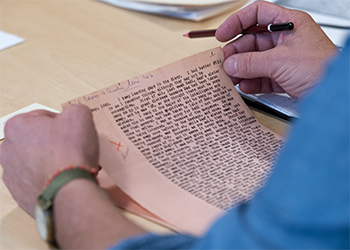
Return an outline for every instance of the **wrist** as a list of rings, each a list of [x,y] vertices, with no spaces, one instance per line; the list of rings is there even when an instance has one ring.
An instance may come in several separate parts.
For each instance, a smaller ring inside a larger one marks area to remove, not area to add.
[[[35,217],[40,236],[44,240],[48,243],[53,246],[57,246],[55,238],[55,223],[53,217],[53,205],[55,197],[59,190],[72,181],[78,179],[82,179],[87,180],[95,185],[97,184],[96,176],[97,170],[90,170],[82,166],[68,166],[67,168],[60,170],[56,171],[55,174],[46,181],[46,187],[42,193],[38,196],[37,201],[35,208]]]
[[[98,209],[91,212],[89,208],[93,205],[84,201],[92,199],[96,193],[103,193],[103,191],[90,181],[83,179],[75,179],[63,187],[57,192],[54,205],[53,204],[54,212],[53,216],[55,223],[55,234],[56,240],[62,249],[85,249],[89,248],[93,245],[91,241],[93,239],[92,234],[88,236],[84,235],[89,231],[96,227],[99,228],[98,224],[94,218],[101,210]],[[101,198],[96,202],[99,204],[103,204],[105,199],[107,199],[104,193]]]
[[[54,208],[54,216],[56,223],[56,239],[62,249],[106,249],[114,244],[118,241],[134,235],[145,233],[143,229],[132,223],[120,213],[120,210],[116,208],[104,191],[93,183],[83,179],[76,179],[70,182],[58,191],[55,199]]]
[[[87,172],[92,176],[95,178],[96,178],[98,171],[101,169],[100,166],[97,168],[88,168],[84,166],[78,165],[80,166],[69,165],[68,167],[59,169],[55,171],[55,172],[53,175],[46,179],[45,186],[47,188],[49,186],[53,179],[54,179],[59,175],[65,171],[71,170],[74,169],[78,169],[83,170]]]

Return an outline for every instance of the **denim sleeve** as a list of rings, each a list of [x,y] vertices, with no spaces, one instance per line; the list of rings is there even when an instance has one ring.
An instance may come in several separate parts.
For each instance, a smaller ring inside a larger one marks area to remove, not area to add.
[[[281,153],[267,184],[250,202],[236,206],[214,224],[204,237],[199,238],[183,235],[161,236],[149,234],[127,239],[115,245],[112,249],[282,249],[349,249],[349,154],[350,150],[349,145],[349,95],[350,75],[349,40],[346,47],[340,56],[331,63],[323,80],[302,103],[300,114],[301,118],[294,124],[284,149]]]

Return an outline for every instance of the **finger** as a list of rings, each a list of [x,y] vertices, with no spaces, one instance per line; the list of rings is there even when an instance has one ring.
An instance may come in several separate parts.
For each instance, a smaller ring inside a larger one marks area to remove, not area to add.
[[[224,57],[225,59],[234,54],[255,51],[264,51],[272,48],[276,45],[278,38],[278,37],[271,36],[270,34],[247,34],[225,45],[222,49],[224,53]]]
[[[281,60],[284,60],[278,54],[282,51],[277,47],[267,51],[242,53],[235,54],[227,58],[224,62],[223,67],[227,74],[234,77],[248,79],[258,78],[262,77],[266,77],[274,79],[273,74],[275,74],[281,66],[282,65]]]
[[[224,53],[224,57],[225,59],[234,54],[239,53],[247,52],[251,51],[255,51],[255,37],[252,35],[244,35],[246,36],[242,36],[236,40],[226,44],[222,49]]]
[[[248,94],[253,94],[260,93],[261,89],[261,85],[260,78],[255,78],[257,79],[242,79],[239,84],[239,87],[242,92]]]
[[[91,110],[87,106],[83,105],[75,105],[67,108],[62,112],[60,116],[58,116],[58,122],[63,126],[67,124],[73,128],[75,128],[75,130],[73,134],[77,139],[79,142],[79,138],[83,138],[89,135],[90,139],[93,140],[97,138],[97,134]],[[70,137],[71,136],[72,136],[70,131],[67,131]]]
[[[81,153],[81,156],[77,158],[74,164],[83,165],[87,167],[96,168],[98,164],[99,147],[98,146],[98,136],[93,120],[92,112],[87,106],[83,105],[75,105],[67,108],[63,111],[59,118],[59,123],[63,126],[69,125],[70,127],[74,128],[74,132],[67,132],[69,141],[71,142],[70,146],[73,150],[72,151]]]
[[[242,79],[229,76],[233,84],[235,85],[239,84]]]
[[[73,105],[68,107],[63,110],[62,114],[73,114],[78,113],[86,115],[90,115],[91,113],[91,111],[89,107],[85,105],[79,104],[75,105]]]
[[[247,94],[268,93],[285,93],[285,92],[281,86],[275,81],[269,78],[257,78],[253,79],[242,79],[239,84],[239,87],[241,91]]]
[[[88,124],[92,123],[92,113],[90,109],[90,108],[85,105],[75,105],[65,108],[61,114],[61,117],[72,121],[76,121]]]
[[[253,79],[242,79],[239,85],[240,90],[245,93],[248,94],[267,93],[276,93],[271,79],[267,78],[257,78]]]
[[[224,42],[228,41],[240,34],[246,29],[254,25],[258,24],[267,24],[275,22],[288,22],[288,15],[284,15],[288,10],[280,6],[270,3],[262,1],[258,1],[237,12],[229,17],[225,22],[220,25],[216,32],[216,37],[219,41]]]
[[[273,93],[286,93],[286,92],[275,80],[271,79],[270,81],[271,87],[273,91]]]

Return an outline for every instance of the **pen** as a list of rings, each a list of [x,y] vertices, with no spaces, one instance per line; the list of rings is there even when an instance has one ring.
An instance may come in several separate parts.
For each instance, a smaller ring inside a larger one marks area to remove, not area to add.
[[[245,30],[243,30],[242,34],[251,34],[263,32],[271,32],[287,30],[291,30],[294,28],[294,24],[291,22],[287,22],[289,23],[278,23],[274,24],[260,25],[258,24],[249,28]],[[209,30],[204,30],[190,31],[190,32],[183,35],[184,37],[195,38],[206,37],[210,37],[215,36],[216,29],[211,29]]]

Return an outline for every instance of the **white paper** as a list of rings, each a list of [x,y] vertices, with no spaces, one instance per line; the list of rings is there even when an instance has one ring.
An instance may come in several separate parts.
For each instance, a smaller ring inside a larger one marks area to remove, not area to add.
[[[201,21],[227,11],[236,6],[241,0],[227,1],[217,1],[219,2],[211,5],[201,4],[203,5],[183,5],[179,3],[173,4],[157,4],[154,2],[141,1],[115,0],[99,0],[99,1],[123,8],[132,10],[154,14],[167,16],[184,19],[196,21]]]
[[[213,5],[224,3],[232,2],[238,0],[135,0],[137,1],[126,0],[129,2],[138,2],[155,4],[164,5],[181,5],[194,6]]]
[[[6,32],[0,31],[0,50],[3,50],[7,48],[11,47],[20,43],[24,42],[24,39],[15,35],[11,34]]]

